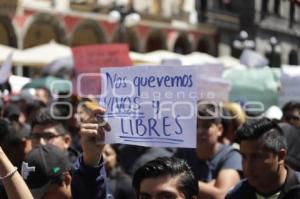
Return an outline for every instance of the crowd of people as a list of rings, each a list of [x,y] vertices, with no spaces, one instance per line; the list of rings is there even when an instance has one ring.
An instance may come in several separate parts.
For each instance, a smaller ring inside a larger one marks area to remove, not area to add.
[[[105,134],[110,133],[111,127],[102,117],[105,111],[94,99],[73,96],[63,99],[73,106],[73,110],[66,106],[52,106],[54,101],[63,100],[59,98],[55,99],[46,87],[39,87],[34,94],[25,89],[15,96],[2,94],[0,104],[0,198],[39,199],[99,198],[104,199],[166,199],[193,199],[270,198],[293,199],[300,198],[300,162],[298,146],[300,142],[299,130],[300,126],[300,102],[292,101],[286,104],[281,110],[283,115],[281,119],[267,118],[262,115],[256,117],[246,112],[236,103],[226,103],[224,107],[220,107],[213,104],[199,103],[198,107],[196,149],[145,147],[121,144],[103,144]],[[72,110],[72,117],[64,117]],[[1,94],[5,88],[1,87]]]

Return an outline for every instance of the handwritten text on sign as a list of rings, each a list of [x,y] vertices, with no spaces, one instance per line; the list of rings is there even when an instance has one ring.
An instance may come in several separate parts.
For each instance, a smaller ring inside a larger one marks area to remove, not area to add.
[[[300,80],[300,69],[299,67],[284,65],[281,69],[281,76],[280,80],[281,84],[281,89],[279,93],[279,98],[278,103],[280,107],[282,107],[287,103],[290,101],[299,101],[300,97],[300,92],[299,88]]]
[[[112,128],[112,132],[107,134],[106,139],[106,143],[118,143],[160,147],[176,147],[195,148],[196,144],[196,103],[197,99],[196,84],[196,73],[193,68],[162,66],[155,67],[149,66],[131,68],[127,67],[117,68],[104,68],[101,70],[102,74],[102,94],[101,103],[107,110],[106,117]]]

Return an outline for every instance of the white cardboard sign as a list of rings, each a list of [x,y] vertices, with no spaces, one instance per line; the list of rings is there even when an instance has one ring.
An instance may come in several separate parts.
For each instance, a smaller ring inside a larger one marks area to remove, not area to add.
[[[196,144],[197,82],[197,74],[193,67],[183,67],[161,66],[156,67],[150,66],[142,66],[140,67],[124,67],[102,68],[102,96],[99,102],[107,109],[106,117],[112,128],[111,132],[106,134],[106,143],[117,143],[156,147],[174,147],[195,148]]]

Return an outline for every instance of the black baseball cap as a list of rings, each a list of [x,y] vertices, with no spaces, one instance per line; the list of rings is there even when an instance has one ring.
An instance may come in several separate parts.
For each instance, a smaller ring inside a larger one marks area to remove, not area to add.
[[[51,144],[45,145],[40,145],[36,147],[31,151],[29,152],[24,161],[22,167],[22,175],[27,184],[31,191],[35,199],[39,199],[47,192],[49,184],[52,182],[61,182],[63,179],[63,174],[66,172],[71,170],[71,164],[67,155],[67,151],[64,151],[56,146]]]

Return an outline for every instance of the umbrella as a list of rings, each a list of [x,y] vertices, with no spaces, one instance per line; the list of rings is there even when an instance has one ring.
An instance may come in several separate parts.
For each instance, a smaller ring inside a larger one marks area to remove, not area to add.
[[[0,45],[0,62],[3,63],[11,53],[13,53],[15,57],[16,54],[20,54],[21,51],[15,48],[1,44]]]
[[[49,89],[51,93],[64,93],[69,92],[72,90],[71,87],[71,82],[67,80],[64,79],[51,76],[48,76],[37,79],[35,79],[25,85],[24,86],[22,89],[33,88],[45,87],[45,88]]]
[[[26,65],[34,66],[38,67],[42,67],[48,64],[54,60],[59,58],[66,57],[70,57],[72,56],[70,47],[53,42],[49,42],[49,43],[44,44],[23,50],[22,53],[20,53],[14,56],[14,61],[21,64]]]
[[[221,64],[221,61],[220,61],[216,58],[207,54],[198,52],[194,52],[190,54],[186,55],[179,54],[174,52],[172,52],[165,50],[159,50],[155,51],[143,54],[142,53],[130,52],[130,57],[136,65],[137,64],[153,64],[158,65],[163,61],[161,60],[172,59],[176,59],[181,61],[182,65],[205,64],[203,63],[220,64]]]
[[[231,56],[222,56],[217,59],[223,64],[226,69],[237,68],[243,69],[247,67],[239,62],[241,61]]]
[[[11,61],[12,66],[15,66],[19,64],[23,64],[19,62],[16,60],[20,57],[22,57],[22,53],[23,51],[12,47],[1,44],[0,45],[0,64],[3,64],[7,59],[9,55],[10,57],[10,54],[12,54]]]

